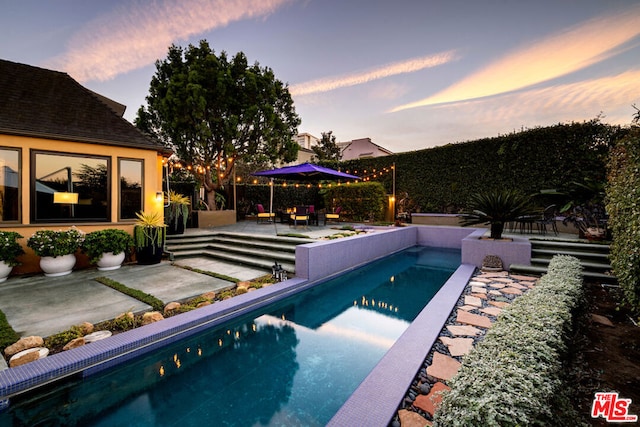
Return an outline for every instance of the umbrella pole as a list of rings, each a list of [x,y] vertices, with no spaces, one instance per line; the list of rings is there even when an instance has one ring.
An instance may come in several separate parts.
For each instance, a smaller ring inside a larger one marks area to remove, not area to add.
[[[274,182],[273,178],[271,178],[270,183],[270,207],[269,214],[270,212],[270,218],[273,222],[274,226],[275,234],[277,237],[277,228],[275,216],[271,216],[273,212],[273,204],[274,186]]]
[[[274,191],[273,186],[274,188],[274,182],[273,178],[271,178],[270,183],[270,208],[269,212],[270,214],[273,213],[273,199]]]

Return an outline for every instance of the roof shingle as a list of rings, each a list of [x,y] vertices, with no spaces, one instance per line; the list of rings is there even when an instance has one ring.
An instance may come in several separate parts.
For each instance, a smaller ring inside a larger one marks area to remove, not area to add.
[[[166,151],[162,144],[142,133],[117,112],[124,112],[123,106],[85,88],[65,73],[12,62],[0,59],[0,133],[109,145],[122,146]]]

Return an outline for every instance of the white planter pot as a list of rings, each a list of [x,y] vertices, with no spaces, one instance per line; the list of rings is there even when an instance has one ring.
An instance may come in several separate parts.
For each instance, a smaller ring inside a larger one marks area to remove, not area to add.
[[[0,261],[0,283],[6,281],[13,268],[13,267],[8,265],[5,261]]]
[[[124,252],[118,253],[120,254],[115,255],[111,252],[103,253],[100,259],[97,263],[98,270],[103,271],[114,270],[120,268],[124,260],[125,256]]]
[[[41,257],[40,262],[40,268],[44,271],[45,276],[50,277],[54,277],[66,275],[71,273],[74,266],[76,262],[75,254],[69,254],[56,257]]]

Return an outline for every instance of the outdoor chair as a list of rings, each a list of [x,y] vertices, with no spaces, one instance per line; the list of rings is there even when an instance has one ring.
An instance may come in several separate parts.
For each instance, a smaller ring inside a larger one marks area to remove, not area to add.
[[[335,221],[339,221],[340,217],[341,207],[337,207],[333,213],[327,213],[324,218],[324,225],[326,225],[327,221],[328,220]]]
[[[256,204],[256,208],[258,213],[257,218],[257,223],[266,222],[271,222],[274,218],[276,213],[266,212],[262,204]]]
[[[550,225],[554,235],[558,236],[558,231],[555,216],[555,211],[557,205],[553,204],[548,206],[544,209],[543,214],[541,219],[537,220],[537,224],[538,230],[540,234],[546,235],[547,231],[547,225]]]
[[[304,206],[297,206],[294,211],[290,216],[290,222],[293,222],[294,226],[297,226],[299,221],[301,222],[304,221],[305,225],[308,225],[310,216],[309,215],[308,208]]]

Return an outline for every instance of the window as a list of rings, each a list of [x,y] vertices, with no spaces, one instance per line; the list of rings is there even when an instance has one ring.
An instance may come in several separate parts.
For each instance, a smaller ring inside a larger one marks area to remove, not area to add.
[[[21,212],[20,199],[21,168],[20,167],[20,153],[19,149],[0,148],[0,222],[19,221]]]
[[[110,175],[110,159],[105,157],[91,157],[84,155],[48,153],[33,151],[32,156],[32,177],[31,181],[32,207],[32,222],[39,222],[110,221],[110,193],[109,189]]]
[[[136,213],[143,210],[143,160],[119,159],[119,194],[120,206],[119,213],[120,219],[136,219]]]

